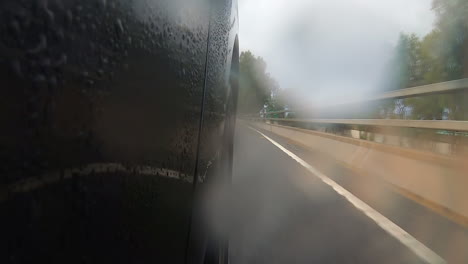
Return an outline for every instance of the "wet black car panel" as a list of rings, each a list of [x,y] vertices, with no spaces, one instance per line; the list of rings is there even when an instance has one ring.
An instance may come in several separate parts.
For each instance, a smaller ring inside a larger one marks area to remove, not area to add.
[[[190,226],[193,200],[193,178],[199,159],[198,172],[206,174],[209,164],[217,162],[227,139],[223,137],[226,116],[232,116],[233,109],[224,107],[234,100],[229,83],[232,56],[237,29],[236,14],[232,10],[236,4],[229,1],[212,4],[207,0],[159,0],[13,1],[5,0],[0,3],[0,78],[2,94],[0,98],[0,163],[0,263],[51,262],[116,262],[120,263],[161,261],[173,263],[184,262]],[[206,144],[198,142],[201,126]],[[199,144],[202,154],[197,155]],[[214,120],[206,115],[218,116]],[[206,111],[202,113],[204,102]]]

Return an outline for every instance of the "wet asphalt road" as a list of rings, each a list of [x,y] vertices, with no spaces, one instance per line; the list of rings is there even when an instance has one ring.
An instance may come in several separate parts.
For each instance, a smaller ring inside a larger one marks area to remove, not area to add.
[[[336,192],[259,134],[239,123],[236,133],[232,190],[234,195],[233,220],[230,247],[231,263],[420,263],[424,263],[421,259]],[[451,263],[468,263],[463,248],[467,249],[468,234],[467,230],[413,202],[390,191],[376,180],[359,177],[337,164],[275,135],[267,135],[320,170],[339,184],[405,230],[432,250]]]

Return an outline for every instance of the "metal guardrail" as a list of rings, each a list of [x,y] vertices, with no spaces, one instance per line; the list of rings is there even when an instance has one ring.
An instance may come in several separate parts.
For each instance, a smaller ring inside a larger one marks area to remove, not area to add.
[[[357,125],[374,126],[393,127],[414,128],[431,129],[466,132],[468,131],[468,121],[438,120],[413,120],[391,119],[306,119],[284,118],[268,118],[268,115],[274,114],[299,112],[301,111],[289,110],[281,110],[279,111],[275,111],[263,113],[264,117],[259,119],[264,120],[290,122],[314,123],[321,124],[334,124]],[[389,99],[397,99],[418,96],[423,96],[433,94],[458,92],[459,90],[468,89],[468,78],[463,79],[414,87],[388,92],[351,103],[365,102]]]
[[[278,111],[273,111],[264,113],[267,114],[276,114],[290,112],[296,112],[292,110],[280,110]]]
[[[431,95],[432,94],[448,93],[455,92],[460,91],[458,90],[468,89],[468,78],[432,84],[414,87],[397,90],[380,94],[381,95],[372,96],[360,100],[349,102],[349,104],[356,103],[373,101],[389,99],[398,99],[410,97]],[[264,113],[266,115],[283,113],[290,112],[301,112],[296,110],[291,109],[289,110],[284,110],[268,112]]]
[[[468,89],[468,78],[464,78],[466,79],[462,79],[432,84],[402,89],[394,91],[381,94],[364,100],[365,101],[372,101],[377,100],[390,99],[395,98],[395,99],[425,95],[441,93],[453,92],[464,89]]]
[[[433,129],[455,131],[468,131],[468,121],[460,121],[438,120],[410,120],[388,119],[298,119],[276,118],[259,118],[259,120],[268,120],[272,121],[293,122],[312,123],[321,124],[335,124],[356,125],[394,127],[414,128]]]

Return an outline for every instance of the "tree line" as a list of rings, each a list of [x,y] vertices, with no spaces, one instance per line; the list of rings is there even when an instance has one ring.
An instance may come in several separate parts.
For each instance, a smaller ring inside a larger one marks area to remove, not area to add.
[[[401,33],[392,58],[387,66],[386,77],[383,86],[385,91],[394,90],[423,85],[459,79],[468,77],[468,0],[433,0],[432,9],[437,17],[433,30],[425,36],[419,37],[413,33]],[[466,93],[460,92],[455,94],[446,94],[416,97],[392,101],[383,106],[383,117],[436,120],[434,119],[453,119],[460,120],[468,118],[466,109],[464,105],[468,103]]]
[[[270,104],[276,93],[280,91],[277,81],[266,71],[267,65],[265,61],[262,57],[256,56],[250,51],[245,51],[240,54],[240,63],[239,86],[238,108],[240,113],[257,113],[266,106]]]

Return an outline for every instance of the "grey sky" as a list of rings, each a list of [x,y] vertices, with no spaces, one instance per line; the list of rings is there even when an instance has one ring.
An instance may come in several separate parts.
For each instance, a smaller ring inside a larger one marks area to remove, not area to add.
[[[268,70],[278,81],[282,88],[297,88],[309,100],[322,102],[327,99],[342,100],[357,98],[369,90],[376,89],[381,78],[383,68],[391,53],[400,32],[413,32],[421,36],[427,33],[432,29],[434,18],[431,8],[431,0],[267,0],[239,0],[241,50],[251,50],[254,54],[264,57],[268,65]]]

